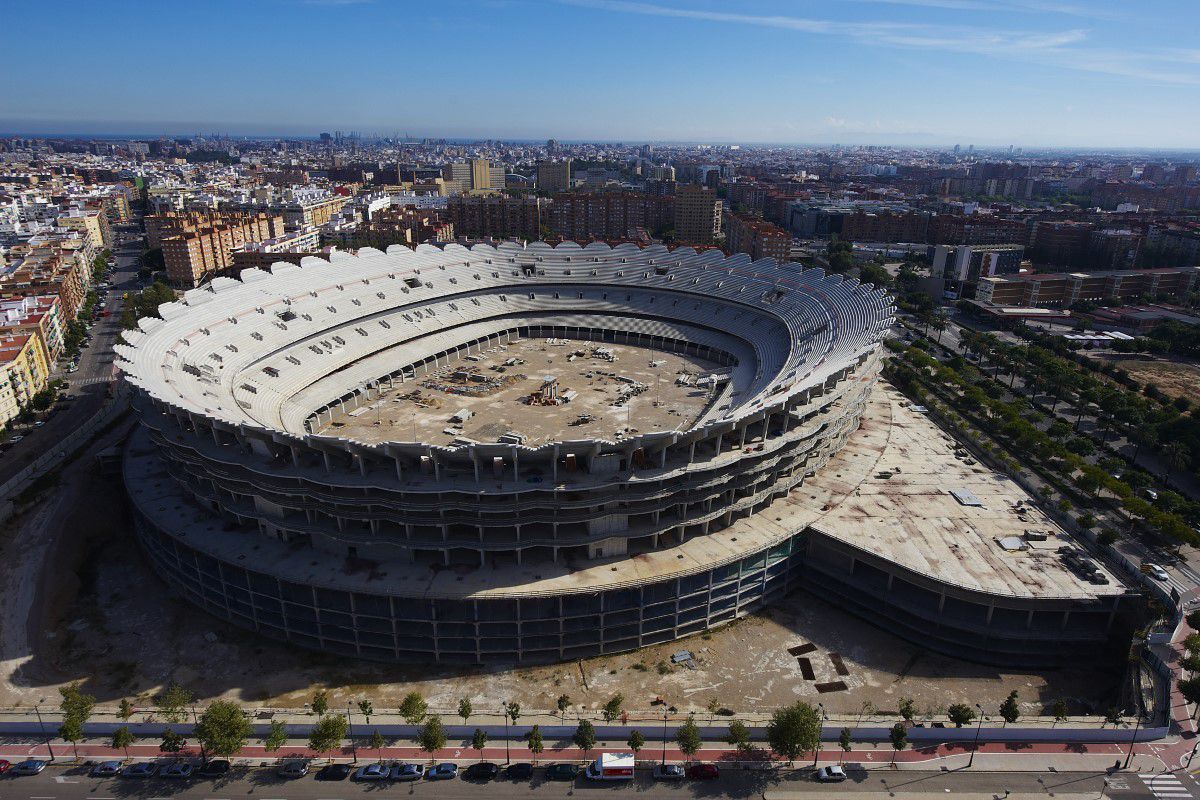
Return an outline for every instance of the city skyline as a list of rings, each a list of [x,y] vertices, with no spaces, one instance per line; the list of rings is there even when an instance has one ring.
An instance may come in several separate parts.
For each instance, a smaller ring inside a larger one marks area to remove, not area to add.
[[[423,137],[588,140],[935,146],[973,143],[979,146],[1192,149],[1200,111],[1182,100],[1200,80],[1200,52],[1185,40],[1200,13],[1187,3],[1165,2],[1134,12],[1106,2],[1086,6],[1025,0],[858,0],[819,7],[777,2],[745,3],[735,11],[704,1],[553,0],[521,2],[462,0],[440,4],[435,14],[384,0],[281,0],[244,7],[214,3],[205,17],[186,16],[179,7],[148,7],[125,17],[106,7],[65,4],[80,25],[60,29],[55,59],[46,61],[32,38],[14,42],[4,57],[12,80],[0,94],[0,130],[21,134],[179,135],[216,130],[235,135],[309,136],[333,128]],[[96,41],[135,40],[137,47],[106,48],[107,80],[87,82]],[[16,29],[35,30],[52,23],[44,9],[25,3],[9,12]],[[179,48],[172,31],[185,30],[204,50]],[[369,31],[372,37],[330,37],[330,31]]]

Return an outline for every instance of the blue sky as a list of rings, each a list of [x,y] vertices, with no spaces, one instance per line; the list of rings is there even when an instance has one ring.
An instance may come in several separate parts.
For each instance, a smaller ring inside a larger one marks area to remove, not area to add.
[[[637,0],[163,0],[5,1],[3,16],[8,35],[0,59],[0,131],[142,133],[222,132],[305,134],[337,129],[422,136],[752,142],[1198,147],[1200,139],[1200,0]]]

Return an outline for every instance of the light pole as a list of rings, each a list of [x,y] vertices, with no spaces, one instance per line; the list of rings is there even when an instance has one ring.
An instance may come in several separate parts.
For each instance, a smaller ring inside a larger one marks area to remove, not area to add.
[[[49,755],[52,762],[55,758],[51,744],[51,739],[46,733],[43,721],[40,715],[40,704],[45,701],[43,697],[35,706],[35,712],[38,718],[39,726],[42,736],[45,737]]]
[[[1099,797],[1098,800],[1104,800],[1105,792],[1109,785],[1109,781],[1106,777],[1105,779],[1103,779]]]
[[[828,719],[828,714],[826,713],[822,703],[818,703],[820,718],[818,730],[818,735],[814,749],[814,760],[813,764],[814,770],[818,764],[821,743],[821,735],[823,732],[823,721]]]
[[[357,762],[357,745],[353,735],[353,731],[350,702],[348,700],[347,705],[347,711],[348,733],[352,748],[353,760],[356,765]]]
[[[1133,755],[1136,743],[1136,739],[1140,724],[1141,717],[1140,710],[1136,710],[1135,723],[1135,727],[1132,736],[1128,753],[1123,766],[1123,769],[1128,769]]]
[[[509,708],[507,704],[502,704],[502,713],[504,717],[505,731],[506,755],[506,764],[510,764],[509,737],[509,732],[508,728],[509,718]]]
[[[199,728],[198,718],[194,703],[190,706],[193,717],[194,724],[193,733],[195,734]],[[199,737],[196,737],[200,744],[202,763],[207,763],[207,758],[206,749],[203,742],[199,741]]]
[[[979,712],[978,724],[973,746],[967,767],[969,768],[973,766],[973,761],[976,750],[977,752],[981,730],[982,722],[984,718],[982,707],[977,703],[975,705]]]
[[[665,766],[665,762],[667,739],[667,725],[669,717],[669,708],[664,706],[664,720],[662,742],[662,759],[661,763]]]
[[[1188,758],[1187,764],[1185,768],[1190,770],[1190,765],[1195,755],[1198,748],[1200,748],[1200,742],[1198,742],[1193,748]]]

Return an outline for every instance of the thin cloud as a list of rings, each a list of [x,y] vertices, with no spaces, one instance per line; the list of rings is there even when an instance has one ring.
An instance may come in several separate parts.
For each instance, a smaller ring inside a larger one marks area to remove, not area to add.
[[[1171,59],[1163,53],[1113,52],[1080,47],[1088,38],[1088,31],[1076,28],[1049,32],[1020,31],[983,27],[875,21],[843,21],[782,15],[761,15],[669,6],[631,0],[558,0],[563,4],[610,12],[761,27],[809,34],[844,37],[872,45],[981,55],[1027,62],[1057,68],[1120,76],[1161,83],[1200,84],[1200,75],[1176,70],[1155,69],[1149,64],[1169,62],[1185,67],[1195,62],[1187,53]],[[977,0],[908,0],[914,3],[973,3]],[[1042,3],[1021,2],[1029,9]]]

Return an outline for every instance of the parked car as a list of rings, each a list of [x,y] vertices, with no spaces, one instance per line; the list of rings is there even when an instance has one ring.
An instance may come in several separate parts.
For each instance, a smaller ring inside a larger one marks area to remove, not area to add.
[[[38,775],[46,768],[48,762],[44,760],[34,759],[29,759],[16,763],[8,772],[15,776]]]
[[[307,775],[309,771],[309,762],[304,759],[291,759],[283,763],[277,771],[277,775],[282,778],[292,779],[301,778]]]
[[[425,774],[425,777],[430,780],[441,780],[452,779],[456,777],[458,772],[458,768],[456,764],[450,763],[441,763],[428,769]]]
[[[1166,581],[1169,579],[1169,575],[1164,568],[1156,564],[1148,563],[1143,566],[1143,570],[1148,574],[1157,580],[1162,581]]]
[[[386,765],[379,763],[364,766],[358,769],[354,774],[353,779],[356,781],[374,781],[385,780],[390,777],[390,770]]]
[[[184,779],[189,778],[193,775],[194,767],[190,762],[184,761],[178,761],[170,764],[159,772],[159,777],[171,779]]]
[[[654,767],[652,775],[655,780],[682,780],[685,776],[685,770],[681,765],[673,764],[658,764]]]
[[[104,761],[93,766],[89,773],[89,777],[111,777],[120,774],[122,766],[120,761]]]
[[[425,771],[424,766],[420,764],[412,764],[403,763],[392,766],[391,771],[390,780],[403,782],[418,781],[424,777]]]
[[[336,781],[345,780],[353,771],[351,766],[347,764],[328,764],[320,769],[315,776],[315,780],[326,781]]]
[[[546,772],[546,777],[549,780],[564,781],[574,781],[579,771],[578,765],[570,763],[556,763],[547,767]]]
[[[493,780],[499,776],[500,770],[499,766],[491,762],[480,762],[471,765],[464,771],[463,778],[468,780],[483,781],[488,781]]]
[[[121,777],[128,778],[149,778],[156,774],[158,765],[153,762],[141,762],[130,765],[121,771]]]
[[[717,766],[713,764],[701,763],[690,765],[686,770],[686,774],[688,778],[699,780],[710,780],[719,778],[719,770]]]
[[[225,775],[229,772],[231,765],[229,761],[224,759],[214,759],[202,764],[197,771],[198,775],[205,777],[221,777]]]
[[[823,767],[817,770],[814,776],[817,781],[822,782],[840,782],[846,780],[847,776],[844,770],[841,766],[832,765]]]
[[[533,772],[533,766],[529,763],[513,763],[508,766],[505,771],[506,777],[512,780],[527,780],[532,778]]]
[[[0,758],[0,775],[8,772],[11,767],[11,763],[8,761]]]

